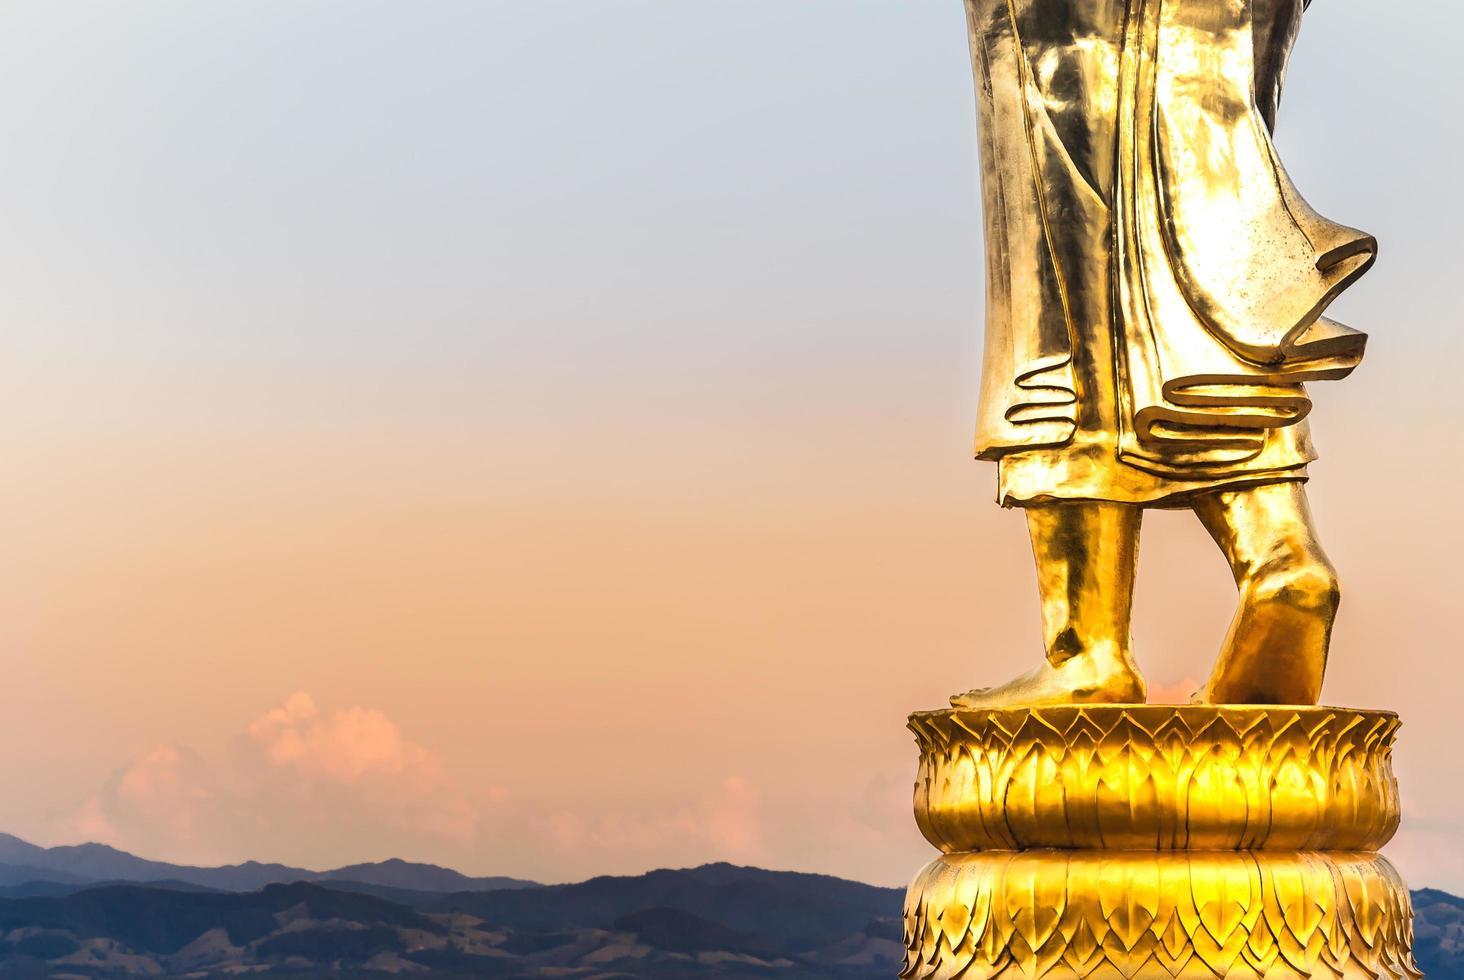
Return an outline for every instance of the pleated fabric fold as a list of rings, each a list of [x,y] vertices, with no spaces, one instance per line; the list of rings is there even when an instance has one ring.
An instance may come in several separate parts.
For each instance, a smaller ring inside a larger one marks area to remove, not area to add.
[[[967,0],[979,109],[987,247],[986,347],[976,449],[979,457],[999,459],[1030,450],[1111,443],[1113,465],[1133,467],[1183,486],[1301,468],[1312,456],[1303,421],[1312,407],[1304,382],[1343,378],[1359,364],[1366,337],[1322,315],[1331,301],[1370,267],[1377,249],[1373,237],[1322,217],[1307,204],[1283,168],[1270,137],[1287,61],[1302,16],[1303,0]]]

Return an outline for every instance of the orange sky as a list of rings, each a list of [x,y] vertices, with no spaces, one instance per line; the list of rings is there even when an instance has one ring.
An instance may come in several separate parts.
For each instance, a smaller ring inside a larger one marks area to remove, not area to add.
[[[210,19],[184,3],[148,0],[122,16],[104,5],[31,5],[1,13],[0,296],[9,312],[0,358],[2,716],[0,828],[46,844],[98,838],[153,857],[198,862],[276,860],[317,867],[397,856],[553,881],[724,858],[901,884],[928,855],[908,813],[914,754],[904,715],[1029,667],[1040,649],[1022,517],[993,506],[993,471],[968,459],[979,357],[980,258],[969,82],[959,4],[639,4],[593,24],[568,0],[519,5],[446,2],[406,24],[388,8],[262,1]],[[1409,820],[1393,854],[1413,882],[1464,889],[1464,763],[1454,748],[1460,671],[1453,640],[1460,546],[1456,307],[1445,294],[1461,199],[1432,169],[1457,149],[1423,106],[1387,100],[1351,64],[1444,64],[1404,45],[1369,51],[1362,0],[1314,4],[1282,120],[1281,152],[1322,211],[1379,234],[1383,260],[1336,312],[1374,335],[1366,367],[1344,384],[1318,387],[1313,502],[1345,592],[1327,700],[1400,710],[1406,723],[1398,761]],[[1136,636],[1143,665],[1165,690],[1205,673],[1227,623],[1233,592],[1222,560],[1188,514],[1146,519]],[[1425,11],[1409,45],[1457,35],[1456,11]]]

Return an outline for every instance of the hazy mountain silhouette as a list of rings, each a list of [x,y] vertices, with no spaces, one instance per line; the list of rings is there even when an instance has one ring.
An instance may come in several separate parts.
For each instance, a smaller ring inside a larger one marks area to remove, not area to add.
[[[23,864],[0,864],[0,888],[38,881],[53,883],[87,884],[94,883],[96,879],[76,875],[54,868],[47,868]]]
[[[239,945],[267,937],[280,928],[278,917],[283,913],[296,922],[302,919],[348,922],[359,925],[400,927],[436,933],[442,928],[416,911],[370,896],[333,891],[314,884],[271,885],[259,892],[183,892],[136,885],[110,886],[84,890],[65,897],[20,899],[0,902],[0,932],[20,928],[64,929],[83,939],[105,937],[121,942],[139,953],[174,953],[210,930],[222,929],[232,944]]]
[[[598,877],[578,884],[546,886],[525,892],[473,892],[448,895],[433,904],[434,911],[463,912],[514,928],[537,930],[603,926],[634,912],[655,908],[673,908],[710,920],[737,932],[769,938],[777,948],[793,952],[814,948],[865,927],[870,920],[899,916],[903,900],[903,889],[881,888],[827,876],[762,870],[721,863],[685,870],[659,870],[635,877]]]
[[[1419,966],[1430,980],[1459,980],[1464,977],[1464,899],[1433,889],[1422,889],[1412,894],[1414,908],[1415,954]]]
[[[827,877],[713,865],[623,878],[598,878],[574,886],[448,893],[380,886],[298,883],[249,892],[208,892],[151,886],[33,885],[29,897],[0,898],[0,978],[60,974],[99,978],[146,976],[218,976],[246,972],[300,976],[407,973],[434,978],[493,976],[563,980],[595,974],[672,980],[768,977],[791,980],[886,980],[898,970],[900,892]],[[382,888],[400,901],[360,893],[347,888]],[[513,896],[527,904],[493,903],[494,896]],[[492,915],[472,911],[481,901],[492,904]]]
[[[903,954],[900,920],[904,892],[831,877],[718,864],[625,877],[599,877],[573,885],[441,891],[466,878],[446,869],[393,861],[317,873],[373,876],[423,887],[356,880],[271,884],[258,890],[216,889],[178,875],[179,870],[236,882],[241,868],[250,874],[301,873],[283,866],[253,864],[221,869],[191,869],[148,862],[109,848],[42,849],[11,838],[0,842],[4,855],[24,860],[12,868],[44,870],[47,861],[68,869],[171,875],[170,883],[99,885],[67,881],[37,881],[0,888],[0,927],[0,980],[60,975],[107,980],[137,977],[223,977],[246,973],[275,977],[372,977],[405,972],[429,980],[487,977],[532,980],[754,980],[887,980],[897,974]],[[1431,980],[1464,980],[1464,900],[1432,889],[1414,893],[1416,954]]]
[[[754,935],[735,931],[719,923],[705,919],[685,910],[673,908],[651,908],[621,916],[612,925],[613,929],[633,934],[640,942],[666,950],[683,952],[722,951],[760,956],[776,955],[777,950],[766,941]]]
[[[252,862],[220,867],[195,867],[147,860],[108,846],[94,843],[43,848],[7,834],[0,834],[0,886],[15,886],[40,881],[60,883],[151,882],[173,881],[226,891],[254,891],[271,884],[305,881],[322,882],[344,880],[371,885],[440,892],[535,887],[537,883],[508,877],[471,877],[450,869],[394,859],[319,872],[285,865]]]

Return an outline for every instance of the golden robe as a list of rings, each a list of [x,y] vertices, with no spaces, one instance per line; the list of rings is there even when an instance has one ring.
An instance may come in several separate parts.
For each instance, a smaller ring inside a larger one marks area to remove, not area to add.
[[[1052,499],[1093,499],[1176,506],[1192,493],[1304,477],[1313,453],[1305,420],[1311,405],[1302,382],[1347,376],[1361,360],[1366,336],[1321,316],[1330,301],[1369,268],[1377,248],[1373,237],[1318,216],[1291,185],[1270,139],[1284,71],[1302,14],[1303,0],[966,0],[979,108],[988,273],[985,356],[976,455],[999,461],[999,499],[1005,506]]]

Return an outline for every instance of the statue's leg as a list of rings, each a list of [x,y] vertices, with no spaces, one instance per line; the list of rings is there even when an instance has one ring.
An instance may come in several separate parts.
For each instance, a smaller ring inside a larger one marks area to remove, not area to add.
[[[1320,545],[1302,482],[1268,484],[1247,490],[1204,495],[1195,503],[1195,512],[1228,558],[1240,593],[1240,605],[1211,677],[1195,698],[1203,703],[1312,705],[1318,703],[1339,594],[1336,574]]]
[[[951,698],[957,708],[1078,703],[1144,703],[1146,687],[1131,654],[1131,607],[1142,511],[1139,507],[1109,502],[1063,502],[1025,508],[1036,561],[1046,655],[1045,663],[1030,673],[999,687],[979,689]]]

